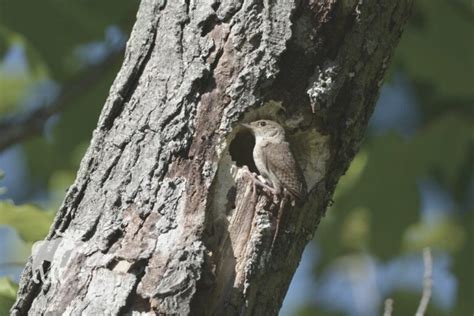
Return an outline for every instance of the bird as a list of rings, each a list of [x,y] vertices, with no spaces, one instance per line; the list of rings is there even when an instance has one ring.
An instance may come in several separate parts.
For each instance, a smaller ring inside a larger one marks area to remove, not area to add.
[[[293,202],[299,202],[305,199],[307,192],[307,188],[304,176],[300,167],[291,151],[289,143],[286,140],[284,128],[276,122],[271,120],[259,120],[249,123],[243,123],[242,126],[249,129],[255,138],[255,145],[253,151],[253,156],[254,162],[260,174],[265,180],[269,182],[270,188],[264,183],[256,183],[271,190],[274,195],[279,196],[289,196]]]

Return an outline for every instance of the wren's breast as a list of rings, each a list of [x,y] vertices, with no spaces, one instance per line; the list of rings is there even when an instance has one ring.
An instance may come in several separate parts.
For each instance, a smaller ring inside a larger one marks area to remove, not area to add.
[[[257,142],[254,148],[253,152],[253,156],[254,162],[260,174],[265,178],[269,180],[269,176],[268,169],[262,148],[261,143]]]

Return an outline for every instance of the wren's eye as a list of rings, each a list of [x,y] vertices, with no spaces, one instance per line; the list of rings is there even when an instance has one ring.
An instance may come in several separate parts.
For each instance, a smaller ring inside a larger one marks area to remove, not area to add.
[[[261,121],[260,123],[259,121],[259,126],[262,127],[266,126],[266,122],[265,121]]]

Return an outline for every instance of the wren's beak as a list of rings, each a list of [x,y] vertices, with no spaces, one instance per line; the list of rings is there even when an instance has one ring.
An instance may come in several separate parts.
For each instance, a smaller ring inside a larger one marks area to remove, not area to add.
[[[250,124],[242,123],[239,124],[239,125],[245,128],[252,130],[253,128]]]

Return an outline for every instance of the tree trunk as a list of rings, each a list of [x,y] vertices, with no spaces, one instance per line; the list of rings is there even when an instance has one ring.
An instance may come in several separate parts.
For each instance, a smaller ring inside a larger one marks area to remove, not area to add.
[[[336,184],[359,148],[388,65],[410,11],[412,0],[330,0],[322,1],[272,0],[210,0],[190,1],[142,0],[135,25],[127,46],[124,63],[111,89],[88,150],[83,160],[75,182],[68,191],[48,238],[57,246],[48,257],[41,248],[23,271],[17,301],[12,310],[13,315],[120,315],[124,314],[235,315],[276,315],[305,246],[312,238],[330,200]],[[254,139],[238,127],[237,122],[253,120],[258,117],[270,118],[284,124],[296,157],[302,167],[310,190],[308,199],[303,206],[285,206],[274,245],[278,205],[260,188],[255,194],[242,165],[254,170],[251,154]],[[46,277],[35,284],[33,279],[43,267]]]

